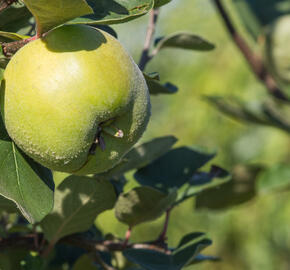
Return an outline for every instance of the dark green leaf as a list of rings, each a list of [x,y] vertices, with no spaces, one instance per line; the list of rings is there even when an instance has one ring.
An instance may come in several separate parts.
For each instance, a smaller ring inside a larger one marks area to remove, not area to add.
[[[167,4],[173,0],[155,0],[154,3],[155,1],[154,6],[154,8],[158,8],[159,7]]]
[[[157,39],[155,43],[156,47],[156,52],[160,51],[161,49],[170,48],[174,48],[185,49],[203,51],[209,51],[214,49],[215,47],[213,44],[199,36],[193,34],[191,33],[182,32],[178,33],[175,33],[169,36]]]
[[[215,97],[211,96],[206,99],[212,104],[220,111],[225,114],[238,120],[263,125],[275,127],[290,133],[290,126],[289,115],[280,110],[280,106],[275,104],[273,101],[265,101],[267,102],[256,101],[244,103],[236,99],[229,99],[229,100],[219,97]]]
[[[0,159],[1,163],[0,168],[0,194],[6,198],[15,202],[21,212],[29,222],[33,223],[33,222],[42,220],[51,210],[53,206],[53,194],[54,186],[51,172],[47,169],[39,165],[22,153],[10,139],[6,131],[1,116],[0,119]]]
[[[0,212],[4,211],[10,213],[17,213],[18,211],[17,207],[16,207],[15,203],[14,203],[10,200],[9,200],[2,196],[0,196]]]
[[[128,153],[125,156],[119,164],[107,172],[100,175],[104,177],[109,178],[113,176],[119,176],[131,170],[141,168],[147,165],[154,160],[169,151],[172,146],[176,143],[177,139],[173,136],[165,136],[163,137],[157,138],[150,141],[139,146],[135,147]]]
[[[69,176],[58,186],[55,195],[55,202],[53,210],[41,223],[46,239],[54,243],[59,239],[67,235],[88,230],[96,218],[98,214],[113,207],[116,199],[116,195],[113,187],[109,181],[96,179],[88,177],[74,176]]]
[[[198,149],[191,149],[187,147],[180,147],[172,150],[167,153],[147,166],[138,170],[134,175],[135,179],[142,185],[150,186],[161,190],[167,192],[179,188],[189,181],[192,176],[197,170],[203,166],[216,155],[213,153],[208,153],[202,150]]]
[[[88,254],[84,254],[79,258],[73,267],[72,270],[96,270],[100,269],[93,263],[92,257],[91,259]]]
[[[130,191],[119,196],[115,206],[115,214],[119,221],[123,222],[131,227],[139,224],[145,222],[154,220],[161,216],[174,202],[176,198],[176,192],[173,192],[168,195],[161,192],[150,187],[143,186],[145,187],[137,187]]]
[[[27,33],[33,26],[33,24],[31,20],[32,16],[28,9],[22,4],[20,3],[16,3],[18,4],[14,4],[0,13],[0,27],[1,31],[14,32],[16,32],[22,34],[27,34]]]
[[[195,173],[185,185],[184,188],[179,191],[179,195],[177,200],[175,203],[175,205],[179,204],[188,199],[199,194],[200,193],[208,189],[219,186],[231,180],[231,177],[227,171],[223,170],[223,169],[213,165],[211,168],[212,169],[208,172],[199,172]]]
[[[196,203],[196,209],[204,208],[216,210],[222,209],[230,207],[241,204],[250,200],[256,196],[256,178],[263,168],[259,166],[244,166],[240,165],[235,167],[232,173],[232,180],[221,185],[216,188],[212,188],[203,192],[197,196]]]
[[[288,189],[290,186],[290,166],[282,164],[275,164],[275,165],[263,171],[259,176],[257,180],[257,188],[258,192],[264,193],[277,191],[285,189]]]
[[[5,250],[1,251],[0,256],[0,269],[7,270],[22,270],[21,267],[21,262],[27,255],[29,251],[27,250],[15,248],[11,249],[6,248]]]
[[[45,260],[36,253],[34,252],[29,252],[31,253],[27,255],[25,259],[21,261],[21,269],[24,270],[47,270],[47,264]]]
[[[137,18],[143,15],[145,15],[148,11],[152,9],[154,4],[154,0],[87,0],[88,4],[90,5],[94,12],[94,14],[79,18],[77,18],[69,22],[69,23],[73,24],[77,23],[78,24],[82,23],[87,24],[114,24],[126,22]]]
[[[273,22],[279,17],[290,13],[290,4],[288,0],[234,0],[235,6],[236,4],[237,9],[236,9],[244,23],[249,32],[256,38],[261,34],[263,27]]]
[[[32,0],[23,0],[28,9],[29,9],[35,18],[37,26],[37,32],[40,34],[44,33],[57,26],[77,17],[79,17],[88,14],[93,13],[93,11],[90,7],[85,0],[52,0],[48,1],[44,0],[40,0],[36,1]]]
[[[193,261],[199,254],[201,250],[210,245],[211,245],[211,241],[205,237],[203,233],[193,233],[185,236],[186,240],[182,239],[180,244],[176,249],[170,250],[169,254],[150,249],[128,249],[123,252],[123,255],[130,261],[141,266],[142,267],[147,270],[179,270],[181,269]]]
[[[174,85],[168,82],[169,83],[162,84],[159,82],[159,78],[158,74],[154,73],[155,74],[147,74],[143,73],[148,87],[151,95],[166,94],[173,94],[177,92],[178,90],[178,88]]]

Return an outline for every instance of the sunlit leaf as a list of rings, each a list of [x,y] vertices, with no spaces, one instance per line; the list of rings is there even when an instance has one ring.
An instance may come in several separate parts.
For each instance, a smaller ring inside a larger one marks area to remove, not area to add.
[[[126,193],[124,193],[119,196],[115,206],[115,214],[119,221],[129,225],[131,227],[139,224],[145,222],[150,221],[156,219],[162,215],[174,202],[176,198],[176,192],[173,192],[168,195],[161,192],[150,187],[142,186],[144,187],[138,187]]]
[[[28,9],[29,9],[35,18],[37,26],[37,30],[39,34],[45,33],[51,29],[72,19],[88,14],[93,13],[93,11],[90,7],[85,0],[48,0],[50,1],[42,0],[35,1],[33,0],[23,0]]]
[[[55,202],[53,210],[41,223],[45,236],[49,241],[54,242],[67,235],[88,230],[93,223],[98,214],[113,207],[116,199],[116,197],[114,189],[110,182],[105,180],[98,180],[90,177],[72,176],[68,176],[57,188],[55,194]]]

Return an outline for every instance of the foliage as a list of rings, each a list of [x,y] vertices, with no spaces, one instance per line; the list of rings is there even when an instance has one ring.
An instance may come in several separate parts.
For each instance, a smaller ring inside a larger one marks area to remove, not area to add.
[[[149,269],[178,269],[207,260],[214,261],[215,257],[203,255],[199,253],[212,242],[202,233],[192,233],[184,236],[175,248],[167,247],[166,236],[169,215],[172,209],[178,205],[204,191],[229,181],[229,175],[225,170],[213,165],[208,172],[200,170],[216,155],[199,148],[182,147],[171,149],[177,139],[173,136],[160,137],[132,148],[115,167],[104,173],[86,176],[63,175],[54,191],[52,172],[36,163],[19,150],[7,133],[1,120],[0,149],[1,170],[0,185],[0,206],[4,216],[11,212],[16,212],[14,219],[4,222],[3,234],[7,249],[0,259],[0,264],[9,269],[83,269],[129,269],[133,266]],[[80,0],[68,1],[64,0],[40,1],[25,0],[23,4],[14,3],[0,12],[1,29],[0,34],[2,44],[0,54],[0,78],[4,87],[3,73],[9,60],[18,49],[34,39],[38,38],[62,24],[87,24],[99,27],[117,37],[116,33],[108,25],[126,22],[137,18],[149,12],[152,14],[171,1],[155,1],[151,0],[133,1],[90,1]],[[175,48],[200,51],[210,51],[216,46],[198,35],[188,32],[178,32],[173,34],[157,39],[146,61],[140,64],[143,70],[150,60],[166,48]],[[149,243],[130,243],[130,232],[138,225],[158,218],[165,213],[167,217],[159,239]],[[94,225],[97,216],[103,212],[114,207],[116,218],[128,226],[128,232],[124,239],[118,239],[112,231],[110,235],[102,235]],[[144,75],[151,95],[173,94],[179,89],[170,82],[162,84],[156,71]],[[128,182],[124,173],[133,172],[138,186],[124,192],[124,187]],[[60,245],[67,245],[61,249],[63,254],[69,247],[75,256],[73,261],[69,256],[61,258],[59,250]],[[21,250],[19,258],[13,250],[14,243]],[[7,229],[10,225],[14,226],[15,236],[10,235]],[[18,208],[23,216],[18,215]],[[149,53],[144,49],[143,54]]]

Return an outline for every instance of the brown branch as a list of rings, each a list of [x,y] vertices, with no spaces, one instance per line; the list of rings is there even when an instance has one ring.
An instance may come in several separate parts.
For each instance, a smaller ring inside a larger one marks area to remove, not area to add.
[[[113,241],[109,240],[101,241],[96,241],[84,239],[76,235],[72,235],[61,239],[59,242],[67,244],[72,246],[79,247],[89,252],[107,252],[122,251],[128,248],[139,249],[149,249],[154,250],[165,253],[168,253],[167,246],[157,241],[142,243],[127,244],[127,246],[124,246],[124,240]],[[49,244],[44,239],[43,234],[39,233],[36,237],[35,234],[30,234],[23,236],[10,236],[7,238],[0,238],[0,251],[2,251],[11,248],[22,248],[35,251],[43,251],[43,247],[39,250],[43,243],[45,243],[46,248]],[[39,243],[35,244],[35,237]]]
[[[264,84],[270,94],[276,98],[285,101],[290,102],[287,96],[282,92],[277,83],[273,77],[268,71],[261,57],[255,54],[243,38],[237,31],[234,26],[221,1],[222,0],[213,0],[225,24],[227,29],[236,45],[240,50],[247,61],[252,70],[260,81]]]
[[[156,25],[158,18],[160,12],[158,8],[157,8],[150,11],[150,16],[145,40],[144,45],[139,63],[139,67],[143,72],[148,62],[154,57],[149,54],[150,49],[153,39],[155,31]]]
[[[11,5],[16,2],[18,2],[18,0],[0,0],[0,12],[1,12],[7,8]]]
[[[23,39],[25,40],[21,40],[7,43],[0,43],[3,49],[3,51],[4,55],[8,58],[12,57],[18,50],[31,41],[30,39]]]

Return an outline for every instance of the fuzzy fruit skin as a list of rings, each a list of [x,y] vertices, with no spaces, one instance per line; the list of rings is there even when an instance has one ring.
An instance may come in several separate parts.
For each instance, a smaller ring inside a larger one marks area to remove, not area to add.
[[[23,47],[13,56],[4,73],[1,89],[2,114],[8,133],[15,142],[25,153],[44,166],[53,170],[84,175],[103,172],[113,167],[141,136],[146,128],[150,115],[150,103],[148,89],[142,73],[132,59],[117,40],[105,32],[86,26],[63,26],[48,33],[44,38],[33,41]],[[94,155],[90,155],[89,151],[95,138],[99,124],[110,119],[115,119],[109,124],[122,130],[124,134],[124,138],[116,138],[104,132],[101,133],[107,147],[103,152],[98,145]]]

